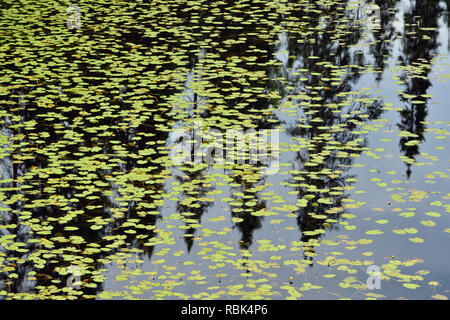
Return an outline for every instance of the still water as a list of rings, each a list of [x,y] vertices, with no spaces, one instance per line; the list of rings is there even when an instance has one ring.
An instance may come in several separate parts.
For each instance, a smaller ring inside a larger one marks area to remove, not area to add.
[[[450,77],[448,1],[342,1],[255,1],[136,1],[104,2],[78,1],[69,9],[65,3],[36,0],[19,2],[7,0],[0,5],[0,143],[0,299],[447,299],[450,295],[449,111]],[[267,136],[267,157],[250,163],[250,148],[226,147],[225,136],[233,130],[238,133],[237,142],[251,142],[242,135],[251,131]],[[195,160],[199,151],[210,150],[216,161]],[[240,154],[245,161],[220,161],[224,156]],[[202,140],[201,150],[195,149],[198,135]],[[187,156],[180,161],[174,150]]]

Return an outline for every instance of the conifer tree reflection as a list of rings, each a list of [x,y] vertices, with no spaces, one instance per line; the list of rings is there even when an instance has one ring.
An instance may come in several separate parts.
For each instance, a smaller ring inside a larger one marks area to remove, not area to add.
[[[375,58],[374,66],[376,71],[376,82],[381,82],[383,75],[383,71],[386,67],[388,57],[391,55],[393,47],[393,43],[396,34],[394,25],[395,5],[397,0],[382,1],[378,0],[373,2],[379,7],[380,19],[380,28],[376,29],[372,29],[374,43],[369,47],[371,55]]]
[[[312,260],[315,254],[314,249],[318,239],[325,233],[324,229],[337,228],[335,224],[345,210],[343,200],[349,196],[345,191],[355,177],[347,173],[353,162],[351,155],[358,155],[367,143],[367,138],[352,132],[357,126],[379,117],[382,112],[381,103],[378,99],[370,98],[365,103],[358,100],[358,94],[354,94],[353,84],[361,77],[357,66],[364,65],[364,54],[353,55],[349,47],[359,41],[362,34],[356,16],[348,20],[343,20],[339,11],[331,8],[326,20],[320,19],[320,14],[313,12],[308,18],[309,28],[320,27],[320,31],[309,34],[307,39],[301,45],[295,36],[288,33],[280,46],[288,52],[289,59],[284,61],[283,67],[272,71],[274,75],[284,77],[289,80],[284,84],[283,95],[290,104],[296,106],[299,119],[295,119],[292,126],[290,120],[286,120],[287,131],[294,140],[304,145],[296,155],[295,169],[301,172],[294,175],[291,185],[298,191],[298,215],[297,222],[302,235],[300,239],[303,244],[305,258]],[[341,80],[329,84],[325,81],[336,77],[333,66],[348,66]],[[340,30],[342,23],[348,23],[347,28],[355,31],[336,35],[336,30]],[[347,99],[353,96],[352,103]],[[352,17],[352,11],[347,13]],[[321,63],[322,59],[328,63]]]
[[[409,135],[400,137],[400,148],[406,158],[405,160],[407,168],[406,173],[408,179],[412,173],[411,166],[419,152],[420,145],[424,139],[424,133],[426,128],[425,121],[428,114],[428,100],[427,91],[432,86],[428,76],[431,70],[432,58],[437,52],[439,45],[437,37],[439,33],[438,28],[438,24],[442,11],[440,5],[440,1],[433,1],[423,2],[417,1],[410,9],[405,11],[404,15],[405,27],[403,32],[402,49],[399,58],[401,66],[407,67],[400,76],[405,88],[401,94],[401,100],[406,104],[400,112],[401,120],[397,125],[400,130],[409,132]],[[419,71],[414,71],[413,68],[419,68]]]
[[[270,52],[274,51],[265,33],[260,35],[259,27],[268,28],[255,24],[244,24],[246,20],[263,14],[254,13],[259,10],[265,14],[275,12],[275,8],[270,8],[264,3],[251,3],[252,10],[235,10],[242,4],[237,1],[222,3],[211,1],[206,1],[202,10],[198,7],[189,7],[185,13],[178,13],[185,23],[187,29],[195,30],[201,28],[209,29],[209,33],[196,33],[192,31],[189,36],[193,45],[198,45],[203,51],[199,60],[195,53],[189,53],[190,68],[193,82],[198,81],[199,85],[203,90],[191,90],[189,100],[193,110],[189,112],[186,118],[181,120],[183,128],[186,123],[202,119],[205,128],[221,130],[224,136],[227,129],[246,131],[249,127],[261,130],[273,127],[274,116],[269,112],[262,117],[254,113],[269,108],[274,101],[268,98],[266,93],[269,86],[269,81],[260,79],[265,77],[268,69],[264,64],[270,61]],[[240,191],[247,197],[255,198],[257,205],[242,212],[232,211],[232,216],[244,219],[234,225],[242,232],[241,246],[248,247],[251,243],[253,231],[261,226],[262,217],[252,215],[250,211],[265,206],[258,198],[257,194],[252,194],[247,191],[253,189],[260,181],[245,178],[246,171],[236,170],[231,166],[225,170],[235,182],[242,186],[233,188],[233,192]],[[192,213],[191,219],[199,220],[209,203],[200,203],[197,199],[188,208],[178,205],[178,211]],[[194,177],[190,177],[195,173],[184,170],[190,181],[199,180],[206,178],[200,172]],[[204,42],[208,37],[218,44],[211,46],[205,46]],[[192,195],[200,199],[206,190],[199,188],[198,194]],[[185,237],[189,249],[192,245],[193,237]],[[241,78],[235,75],[235,69],[240,70]],[[191,235],[194,229],[189,228],[186,233]],[[245,37],[246,41],[236,41]],[[246,124],[247,119],[251,119],[250,124]],[[193,209],[193,205],[199,206]]]

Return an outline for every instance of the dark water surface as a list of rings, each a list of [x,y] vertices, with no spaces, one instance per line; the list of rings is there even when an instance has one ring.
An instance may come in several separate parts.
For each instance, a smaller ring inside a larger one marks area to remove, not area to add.
[[[448,1],[375,1],[380,11],[370,11],[364,1],[78,1],[79,26],[64,1],[5,1],[1,3],[0,38],[0,175],[0,299],[445,299],[450,296],[449,109],[450,79]],[[194,141],[199,122],[202,132],[256,129],[260,133],[279,133],[279,164],[274,171],[267,171],[268,163],[176,163],[172,153],[184,131]],[[372,276],[379,280],[379,288],[369,289],[367,279]],[[370,265],[379,275],[367,271]]]

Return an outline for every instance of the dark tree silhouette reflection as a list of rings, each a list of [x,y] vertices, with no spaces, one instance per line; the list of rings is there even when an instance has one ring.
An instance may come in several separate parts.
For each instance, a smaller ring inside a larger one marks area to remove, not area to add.
[[[281,68],[274,68],[273,73],[276,77],[282,76],[290,80],[285,83],[275,84],[289,103],[296,107],[298,120],[286,120],[287,132],[292,136],[292,140],[302,145],[301,150],[297,152],[294,165],[299,172],[294,174],[290,185],[298,191],[298,216],[297,220],[306,259],[312,260],[315,254],[315,247],[327,228],[337,228],[336,224],[346,209],[342,201],[350,196],[345,191],[356,177],[345,173],[351,168],[354,156],[360,154],[367,143],[367,138],[360,134],[352,133],[358,126],[380,117],[383,111],[381,101],[375,98],[369,98],[363,94],[354,93],[354,86],[360,77],[358,66],[365,64],[363,54],[354,55],[349,48],[360,41],[362,36],[361,27],[356,24],[352,27],[353,20],[347,21],[340,19],[341,15],[337,9],[332,7],[324,20],[318,12],[313,12],[308,17],[308,23],[321,28],[321,32],[309,36],[307,40],[300,41],[295,34],[287,33],[280,46],[289,56]],[[336,66],[349,66],[340,74],[340,80],[330,84],[325,82],[336,77]],[[339,35],[336,31],[340,29],[343,23],[347,23],[353,31]],[[378,68],[385,68],[382,63]]]
[[[400,138],[400,148],[407,159],[405,161],[407,166],[406,175],[408,179],[412,173],[411,166],[415,161],[415,157],[420,153],[419,149],[421,144],[425,139],[424,135],[426,127],[425,122],[428,112],[428,99],[427,92],[432,84],[428,77],[431,70],[431,61],[433,56],[437,54],[439,46],[438,39],[438,21],[443,10],[440,5],[441,1],[429,1],[425,3],[417,1],[404,13],[405,27],[402,34],[403,38],[401,51],[399,56],[400,66],[407,67],[400,76],[405,88],[401,94],[401,99],[405,104],[404,108],[399,112],[402,120],[398,124],[398,128],[409,133],[408,135]],[[412,69],[418,67],[418,72]]]

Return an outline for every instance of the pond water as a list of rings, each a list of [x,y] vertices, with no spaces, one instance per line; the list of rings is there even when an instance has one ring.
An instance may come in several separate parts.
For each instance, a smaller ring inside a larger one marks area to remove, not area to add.
[[[201,1],[78,1],[70,7],[65,2],[4,0],[0,6],[2,13],[0,24],[0,162],[0,299],[447,299],[450,295],[449,110],[450,84],[448,1],[288,1]],[[259,137],[256,161],[252,162],[251,131]],[[229,132],[237,134],[236,146],[226,144]],[[207,161],[208,151],[215,161]]]

